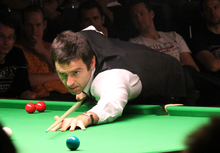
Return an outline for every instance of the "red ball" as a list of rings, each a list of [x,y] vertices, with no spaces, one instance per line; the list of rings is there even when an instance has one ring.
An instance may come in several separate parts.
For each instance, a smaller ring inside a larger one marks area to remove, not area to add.
[[[25,110],[29,113],[34,113],[35,111],[35,104],[31,102],[29,103],[27,103],[25,107]]]
[[[44,112],[46,109],[46,105],[43,101],[39,101],[36,105],[36,110],[39,112]]]

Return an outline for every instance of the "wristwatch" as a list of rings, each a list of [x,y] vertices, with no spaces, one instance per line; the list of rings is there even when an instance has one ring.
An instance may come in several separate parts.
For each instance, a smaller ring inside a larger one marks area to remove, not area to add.
[[[90,117],[92,121],[91,125],[95,124],[94,123],[94,120],[93,115],[87,112],[86,112],[82,114]]]

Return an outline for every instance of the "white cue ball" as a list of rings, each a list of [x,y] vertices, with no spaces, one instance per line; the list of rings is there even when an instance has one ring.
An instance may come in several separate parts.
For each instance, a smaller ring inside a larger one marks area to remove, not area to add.
[[[8,127],[3,127],[3,129],[8,136],[11,137],[12,135],[12,130]]]

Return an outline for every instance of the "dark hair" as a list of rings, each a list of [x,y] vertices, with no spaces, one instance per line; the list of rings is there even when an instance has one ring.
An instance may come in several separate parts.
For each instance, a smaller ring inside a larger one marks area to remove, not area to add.
[[[220,117],[218,116],[214,117],[212,117],[210,123],[207,124],[201,127],[187,137],[186,142],[187,148],[186,152],[189,153],[215,153],[219,151],[220,149]]]
[[[15,30],[16,32],[16,28],[14,19],[12,15],[10,14],[12,13],[5,12],[1,12],[0,15],[0,23],[7,27],[9,27]]]
[[[25,8],[24,9],[22,12],[22,21],[24,24],[24,17],[26,13],[39,12],[41,12],[43,16],[43,20],[45,20],[45,17],[43,9],[38,5],[37,4],[34,4],[30,5]]]
[[[200,11],[203,12],[203,3],[208,0],[200,0]]]
[[[150,0],[130,0],[129,3],[129,9],[132,9],[130,8],[137,4],[141,3],[145,3],[144,4],[146,8],[149,12],[153,10],[152,5],[149,1]]]
[[[78,10],[78,17],[79,21],[81,21],[82,15],[82,10],[88,10],[93,8],[97,8],[101,16],[105,16],[105,14],[100,4],[95,0],[89,0],[84,2],[83,2],[79,5]]]
[[[82,60],[86,65],[89,71],[90,67],[90,64],[92,60],[94,53],[89,43],[85,37],[83,35],[79,33],[75,33],[71,31],[65,31],[61,33],[54,39],[54,40],[51,47],[51,59],[54,67],[55,69],[55,63],[56,61],[61,64],[65,64],[69,65],[71,61],[82,59]]]
[[[204,2],[207,2],[209,0],[200,0],[200,11],[203,12],[203,6]],[[219,0],[219,1],[220,1],[220,0]]]
[[[14,144],[13,143],[6,133],[5,133],[3,129],[3,125],[1,123],[0,126],[0,147],[1,145],[0,150],[0,152],[3,153],[16,153],[17,151]]]

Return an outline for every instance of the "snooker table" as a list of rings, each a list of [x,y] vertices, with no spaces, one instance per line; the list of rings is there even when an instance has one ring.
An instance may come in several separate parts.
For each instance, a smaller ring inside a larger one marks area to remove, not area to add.
[[[18,153],[70,153],[71,151],[67,148],[66,143],[67,138],[74,135],[80,139],[80,145],[78,149],[71,152],[86,153],[149,153],[168,152],[184,150],[185,148],[184,141],[186,136],[201,126],[208,123],[211,116],[220,114],[220,108],[214,107],[201,107],[179,106],[173,106],[167,108],[169,116],[163,111],[162,107],[158,105],[127,105],[122,116],[112,123],[88,127],[85,131],[78,129],[74,131],[68,131],[64,132],[58,131],[45,133],[46,129],[55,122],[53,118],[56,115],[61,116],[76,102],[70,102],[44,101],[48,107],[45,111],[40,113],[36,111],[32,114],[27,113],[24,108],[28,102],[34,102],[35,104],[40,100],[22,100],[0,99],[0,123],[4,126],[10,127],[13,132],[11,139],[16,148]],[[92,106],[89,105],[83,105],[69,116],[75,116],[87,110]]]

